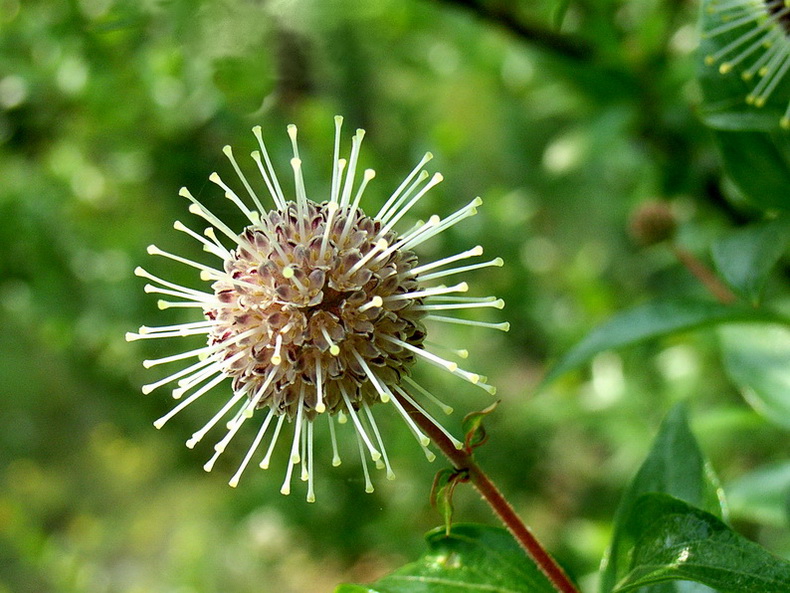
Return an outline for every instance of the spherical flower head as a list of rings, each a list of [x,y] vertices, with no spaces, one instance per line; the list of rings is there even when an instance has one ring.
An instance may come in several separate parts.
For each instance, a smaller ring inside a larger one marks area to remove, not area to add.
[[[287,127],[292,145],[293,197],[287,197],[271,163],[259,126],[253,129],[260,148],[251,155],[275,206],[267,211],[228,146],[223,149],[255,208],[251,208],[215,172],[209,177],[248,219],[248,225],[237,234],[183,188],[180,193],[191,202],[190,211],[212,224],[202,235],[177,221],[174,228],[190,235],[221,262],[215,268],[150,246],[149,252],[196,268],[211,290],[200,290],[168,282],[138,267],[137,274],[151,281],[145,291],[177,298],[160,301],[160,308],[195,308],[203,314],[199,321],[151,328],[143,326],[127,340],[205,335],[205,347],[143,363],[148,367],[197,357],[198,361],[142,389],[145,393],[176,381],[173,397],[183,400],[154,424],[158,427],[228,378],[233,393],[211,420],[186,442],[191,448],[225,418],[227,433],[215,446],[215,453],[204,467],[208,472],[245,422],[257,414],[263,418],[247,454],[229,483],[234,486],[270,431],[269,444],[259,466],[267,468],[285,422],[293,426],[289,460],[281,493],[289,493],[295,468],[308,483],[307,499],[313,502],[314,423],[325,417],[332,440],[332,464],[340,464],[335,424],[352,422],[362,462],[367,492],[373,489],[367,459],[393,479],[394,475],[371,407],[378,403],[388,404],[403,418],[430,460],[429,441],[410,417],[403,403],[418,410],[442,428],[415,398],[425,400],[447,412],[453,411],[410,377],[412,366],[419,358],[494,393],[482,376],[459,368],[457,363],[428,350],[426,322],[478,325],[507,331],[509,324],[476,321],[442,313],[503,306],[501,299],[458,296],[468,290],[467,283],[435,284],[437,280],[479,268],[502,265],[501,259],[459,266],[453,264],[483,254],[479,246],[450,257],[421,265],[413,248],[477,212],[479,197],[445,219],[433,216],[401,235],[394,226],[443,178],[422,169],[432,156],[427,153],[374,216],[367,215],[360,206],[364,190],[376,174],[366,169],[357,180],[357,163],[364,130],[356,130],[348,160],[339,157],[342,119],[337,117],[331,188],[326,199],[318,203],[307,198],[295,126]],[[454,355],[465,358],[465,350],[454,350]]]
[[[720,24],[702,34],[707,38],[719,38],[724,40],[716,51],[705,56],[704,61],[707,66],[717,65],[719,72],[724,75],[737,71],[743,80],[750,83],[755,82],[745,101],[756,108],[764,107],[773,93],[790,71],[790,3],[786,0],[708,0],[703,8],[717,17]],[[779,123],[782,128],[790,130],[790,101]]]

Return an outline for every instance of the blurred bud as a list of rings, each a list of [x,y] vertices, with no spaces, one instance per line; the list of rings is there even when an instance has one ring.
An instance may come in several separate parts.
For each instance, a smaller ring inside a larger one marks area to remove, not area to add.
[[[664,202],[649,202],[641,205],[633,212],[629,222],[629,228],[631,236],[638,245],[645,247],[657,244],[672,239],[675,235],[677,228],[676,218],[669,205]]]

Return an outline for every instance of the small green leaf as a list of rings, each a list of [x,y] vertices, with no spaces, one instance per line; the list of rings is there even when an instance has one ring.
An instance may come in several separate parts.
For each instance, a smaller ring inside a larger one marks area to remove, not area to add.
[[[724,305],[709,301],[683,300],[654,301],[620,313],[595,329],[564,355],[543,380],[544,386],[566,372],[580,366],[595,355],[603,351],[635,344],[647,340],[704,326],[737,321],[761,321],[776,320],[777,316],[768,312],[735,305]]]
[[[628,521],[639,498],[645,493],[654,492],[669,494],[705,509],[718,516],[724,514],[721,490],[712,471],[688,425],[687,413],[684,404],[678,404],[668,413],[654,441],[650,452],[626,491],[615,515],[615,524],[612,542],[602,565],[601,593],[609,593],[628,570],[628,538],[625,525]],[[678,590],[667,586],[665,590],[674,591]]]
[[[429,549],[418,561],[406,565],[368,586],[341,584],[334,593],[556,593],[549,581],[527,556],[507,531],[497,528],[471,524],[454,525],[450,535],[446,536],[443,527],[432,531],[427,536]]]
[[[740,388],[744,397],[755,410],[779,425],[790,428],[790,328],[785,325],[770,324],[760,325],[737,325],[719,328],[719,333],[725,368],[729,376]]]
[[[488,438],[483,422],[484,418],[495,410],[499,402],[497,401],[482,410],[470,413],[465,416],[462,422],[462,430],[465,436],[465,449],[469,451],[484,444]]]
[[[790,589],[790,563],[773,555],[763,548],[734,532],[716,516],[665,494],[649,493],[637,500],[625,528],[628,538],[632,542],[630,570],[614,591],[620,593],[656,583],[675,580],[694,581],[711,587],[722,593],[787,593]]]
[[[770,271],[784,253],[790,240],[790,217],[784,217],[775,220],[758,223],[745,228],[733,231],[718,240],[712,247],[712,256],[717,269],[725,281],[744,298],[756,305],[759,301],[761,291]]]
[[[454,490],[459,483],[467,481],[468,477],[467,472],[451,468],[445,468],[436,473],[433,483],[431,493],[431,504],[443,517],[445,524],[445,532],[449,537],[452,524],[452,518],[454,510],[453,501]]]

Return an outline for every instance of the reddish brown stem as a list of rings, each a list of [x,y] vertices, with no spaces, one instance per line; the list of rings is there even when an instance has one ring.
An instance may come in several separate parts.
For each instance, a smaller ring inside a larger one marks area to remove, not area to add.
[[[683,248],[676,245],[671,245],[671,249],[677,258],[707,289],[717,300],[723,304],[730,304],[738,300],[735,295],[710,269],[693,254]]]
[[[559,593],[579,593],[564,571],[548,553],[516,513],[510,504],[491,480],[477,464],[470,450],[456,448],[450,439],[424,414],[403,398],[396,396],[415,422],[440,449],[456,469],[467,472],[469,480],[537,566],[546,576]]]

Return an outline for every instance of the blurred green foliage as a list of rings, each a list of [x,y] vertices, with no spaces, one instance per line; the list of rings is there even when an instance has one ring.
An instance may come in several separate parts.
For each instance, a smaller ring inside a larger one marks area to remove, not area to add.
[[[225,485],[234,465],[219,463],[211,475],[200,470],[209,447],[189,451],[181,445],[207,411],[190,409],[158,433],[150,422],[171,406],[162,392],[143,397],[138,386],[152,379],[139,362],[172,346],[123,341],[124,332],[163,317],[132,273],[150,243],[200,258],[198,247],[171,229],[173,219],[190,217],[177,191],[184,184],[223,216],[234,216],[207,182],[210,171],[229,169],[219,149],[228,142],[241,154],[254,147],[250,127],[262,124],[279,169],[287,165],[289,146],[284,124],[299,124],[308,188],[326,187],[335,113],[368,131],[361,160],[379,173],[369,193],[381,201],[427,149],[447,180],[422,203],[419,215],[446,214],[480,194],[485,202],[479,215],[427,246],[437,255],[480,243],[507,266],[477,273],[471,282],[477,295],[502,295],[512,330],[504,336],[462,327],[432,340],[470,349],[470,366],[491,377],[503,402],[486,421],[489,438],[477,455],[546,545],[589,592],[609,537],[618,498],[642,460],[662,418],[675,401],[689,399],[694,431],[725,485],[734,484],[733,518],[741,531],[780,555],[789,555],[787,432],[750,409],[721,367],[715,331],[701,330],[597,355],[584,370],[563,376],[543,391],[536,388],[550,363],[601,322],[619,311],[657,297],[706,297],[704,289],[662,245],[639,250],[628,235],[629,214],[645,201],[666,200],[679,220],[678,243],[704,260],[720,234],[761,218],[722,177],[713,140],[694,114],[700,95],[694,79],[697,5],[681,0],[458,1],[402,0],[143,0],[0,0],[0,387],[0,592],[266,592],[329,591],[340,581],[367,582],[420,554],[423,532],[442,522],[428,504],[431,481],[442,462],[427,464],[400,421],[385,424],[396,480],[365,496],[359,467],[350,458],[338,469],[320,466],[317,504],[278,494],[283,456],[269,473],[250,471],[236,491]],[[458,434],[464,413],[490,405],[490,397],[422,367],[422,378],[436,393],[449,392],[456,414],[446,422]],[[490,523],[489,512],[461,487],[454,498],[456,518]],[[767,298],[786,298],[786,259],[764,285]],[[775,469],[748,475],[770,461]]]

